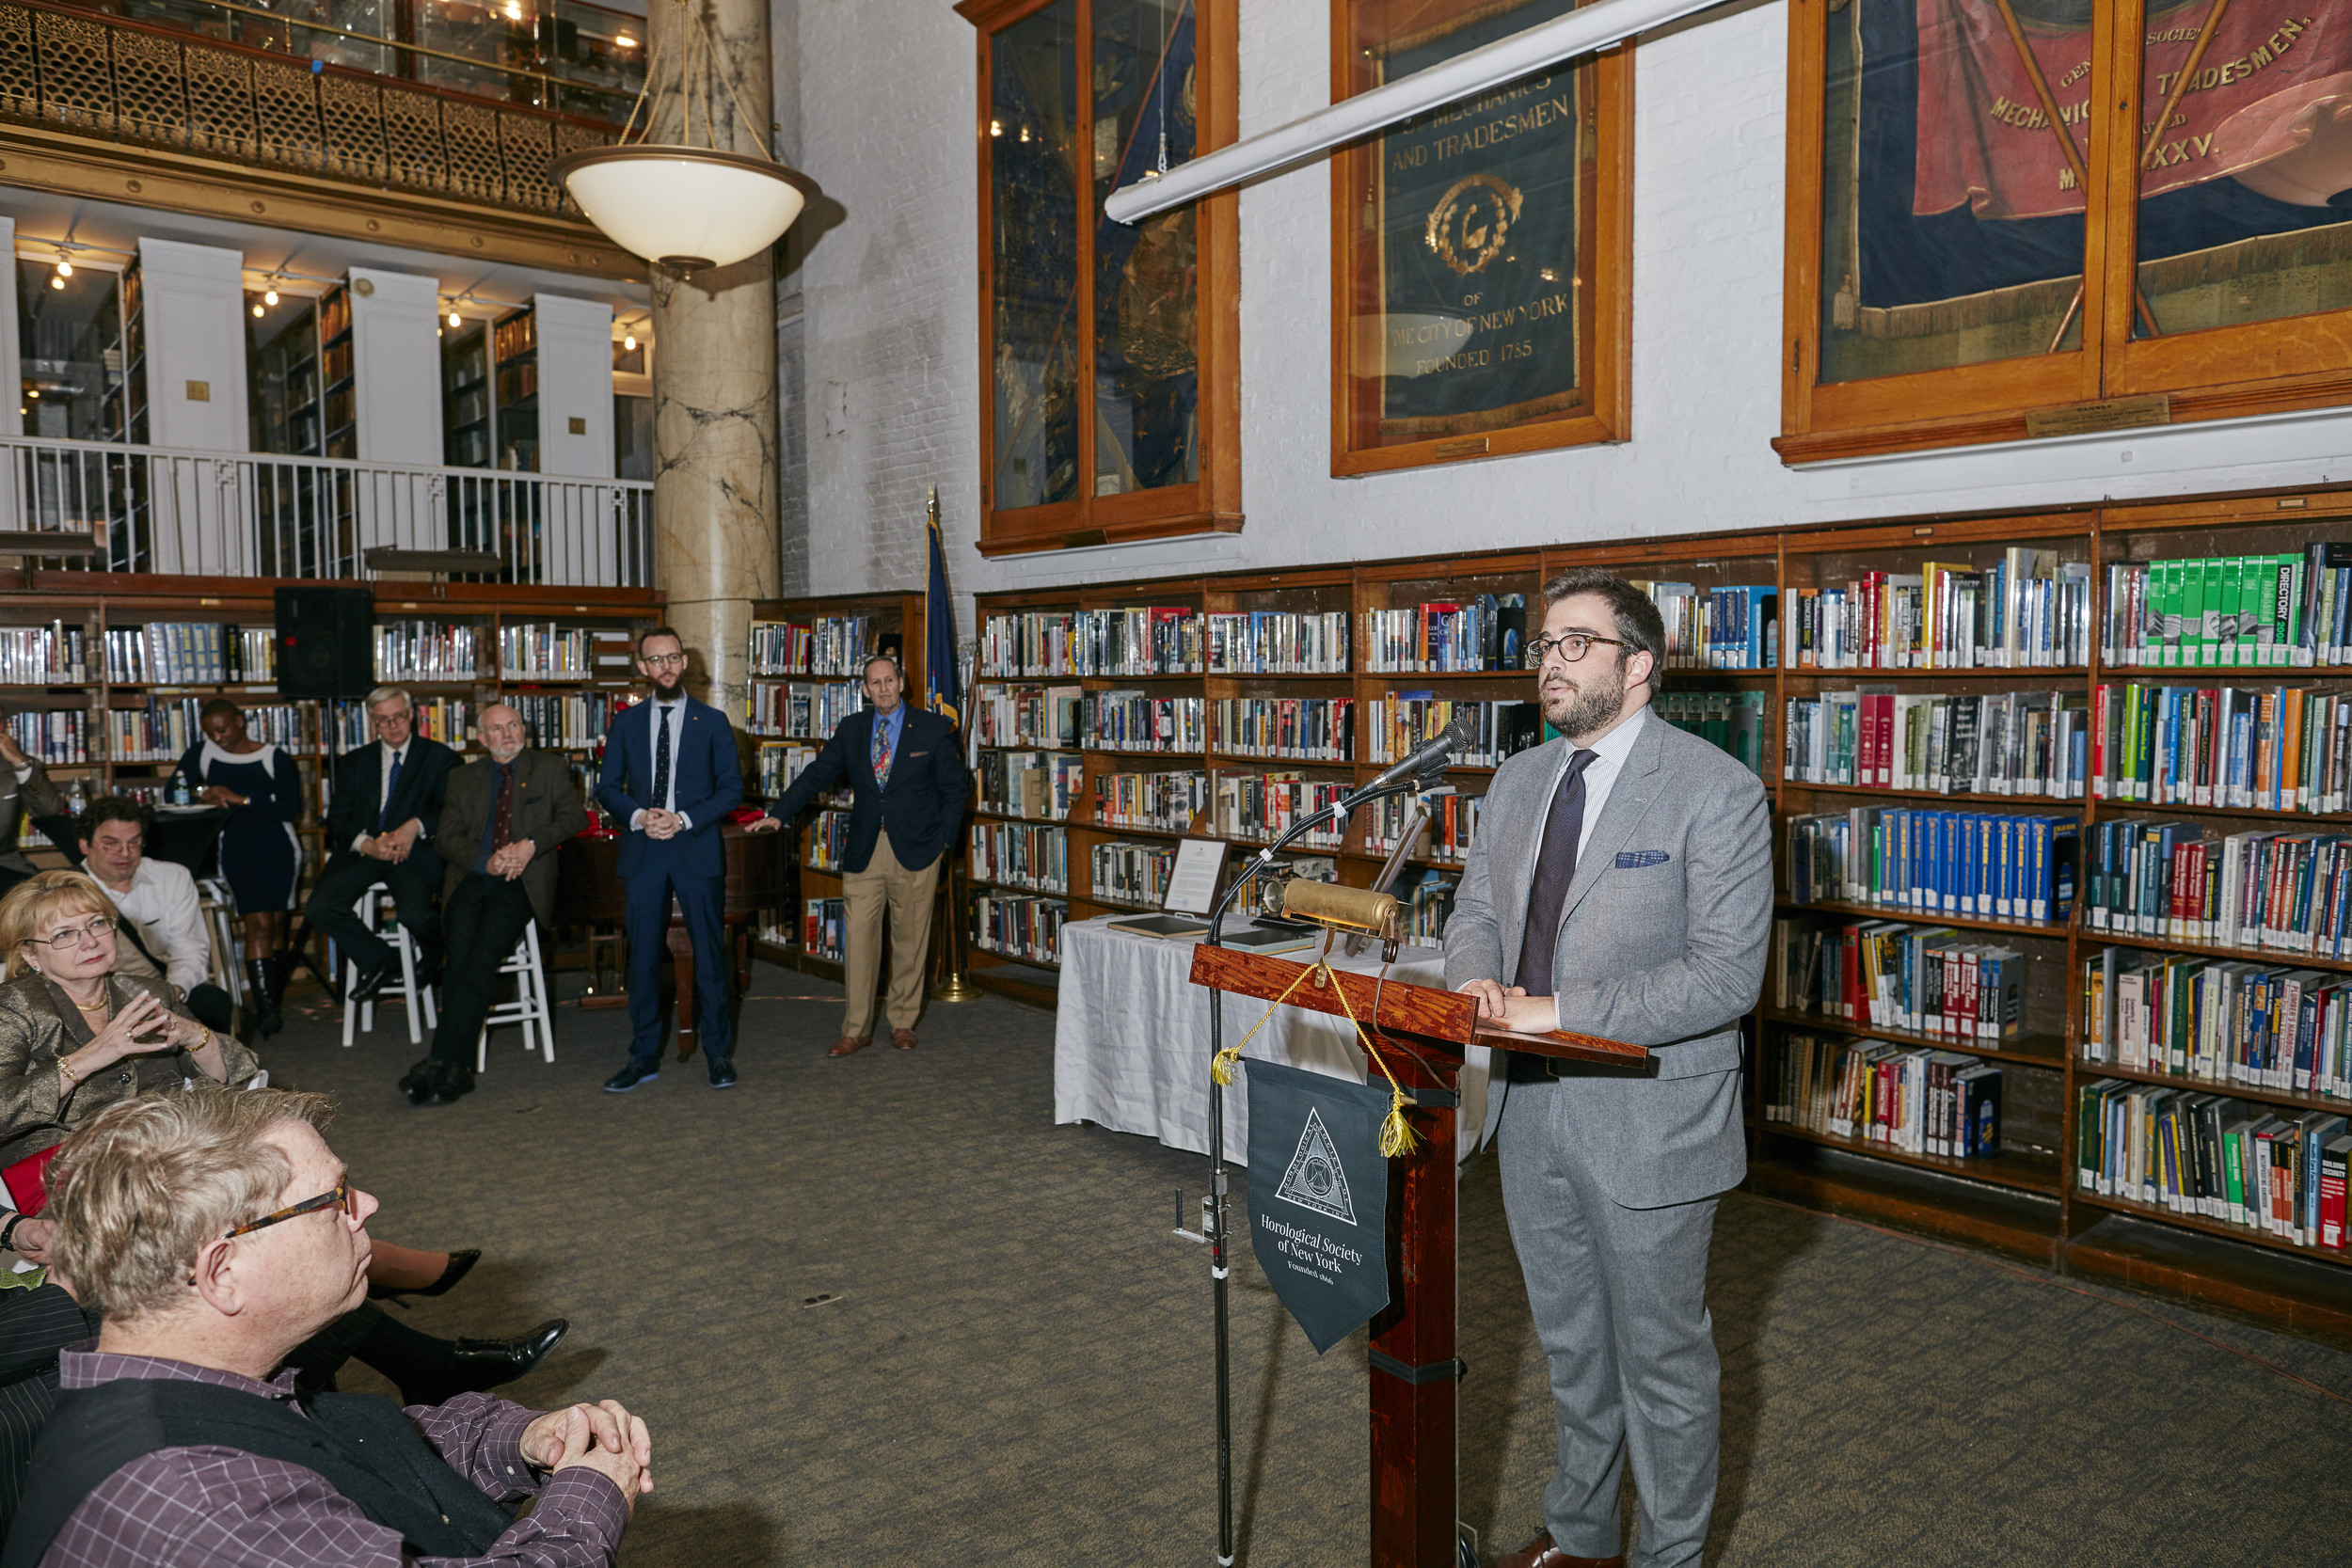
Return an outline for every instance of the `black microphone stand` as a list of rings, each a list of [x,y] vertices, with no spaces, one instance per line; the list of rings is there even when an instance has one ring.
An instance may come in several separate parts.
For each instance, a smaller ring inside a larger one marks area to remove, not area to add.
[[[1206,1228],[1210,1250],[1214,1296],[1216,1390],[1220,1568],[1230,1568],[1235,1558],[1232,1489],[1229,1265],[1227,1248],[1227,1175],[1223,1152],[1223,1086],[1213,1074],[1209,1091],[1208,1132],[1212,1175]],[[1271,865],[1279,853],[1327,820],[1347,821],[1358,808],[1380,800],[1440,787],[1449,757],[1441,754],[1419,777],[1370,784],[1304,819],[1252,855],[1214,902],[1203,943],[1221,947],[1221,921],[1236,895],[1255,876]],[[1211,1061],[1222,1051],[1221,990],[1209,989]]]

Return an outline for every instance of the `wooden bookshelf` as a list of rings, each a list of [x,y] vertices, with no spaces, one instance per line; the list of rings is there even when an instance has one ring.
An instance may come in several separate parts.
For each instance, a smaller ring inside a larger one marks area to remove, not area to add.
[[[767,722],[771,706],[765,691],[796,684],[846,689],[859,686],[865,657],[886,651],[897,653],[906,679],[906,701],[924,706],[927,617],[923,593],[814,595],[755,602],[753,607],[745,711],[731,715],[744,737],[746,798],[756,801],[771,798],[762,785],[766,755],[793,746],[820,751],[836,725],[818,722],[815,713],[805,724]],[[803,950],[803,919],[808,900],[841,897],[840,871],[818,864],[812,845],[825,811],[795,823],[794,884],[783,921],[760,934],[755,951],[771,961],[830,978],[842,978],[845,965],[828,955]],[[807,657],[793,657],[789,649],[794,629],[808,637]],[[863,705],[862,695],[844,691],[842,699],[850,712]],[[819,627],[831,633],[819,649]]]
[[[2352,667],[2164,668],[2111,664],[2099,638],[2110,563],[2296,551],[2341,530],[2352,511],[2352,488],[1999,515],[1915,517],[1842,526],[1659,538],[1263,572],[1187,576],[977,595],[976,625],[1002,615],[1156,607],[1349,612],[1352,643],[1345,672],[1309,674],[1015,675],[981,668],[973,698],[1052,686],[1199,698],[1346,696],[1355,705],[1353,752],[1341,763],[1235,756],[1204,722],[1197,748],[1147,753],[1017,740],[992,749],[1073,753],[1084,770],[1065,821],[1070,919],[1136,907],[1092,886],[1092,851],[1113,841],[1164,846],[1210,827],[1199,818],[1183,830],[1115,827],[1093,819],[1093,785],[1105,773],[1198,769],[1210,781],[1273,770],[1359,784],[1379,770],[1365,755],[1370,704],[1390,691],[1425,690],[1454,701],[1526,701],[1533,682],[1521,669],[1385,673],[1372,668],[1371,613],[1493,593],[1525,595],[1530,635],[1540,623],[1540,583],[1569,565],[1600,565],[1627,578],[1718,587],[1771,586],[1783,611],[1804,592],[1873,572],[1914,572],[1926,561],[1981,569],[2014,548],[2041,550],[2090,566],[2090,657],[2040,666],[1904,669],[1669,668],[1661,693],[1756,694],[1764,701],[1763,780],[1775,815],[1775,862],[1785,855],[1788,818],[1870,804],[2076,816],[2086,832],[2103,820],[2196,818],[2217,835],[2251,829],[2340,832],[2352,816],[2081,798],[1814,784],[1785,775],[1784,722],[1790,698],[1883,682],[1900,692],[2054,692],[2089,703],[2103,683],[2352,687]],[[1777,911],[1961,928],[1973,942],[1995,938],[2026,955],[2028,976],[2021,1032],[2005,1039],[1951,1039],[1774,1007],[1771,984],[1749,1020],[1751,1188],[1762,1194],[2179,1296],[2292,1330],[2352,1341],[2352,1251],[2296,1246],[2268,1234],[2083,1190],[2076,1180],[2075,1111],[2081,1087],[2104,1076],[2223,1096],[2291,1114],[2314,1110],[2352,1115],[2352,1101],[2085,1061],[2083,965],[2107,945],[2343,974],[2352,959],[2094,929],[2083,911],[2084,873],[2068,919],[2039,922],[1943,914],[1834,900],[1799,905],[1776,864]],[[1998,1155],[1968,1159],[1915,1155],[1762,1118],[1772,1054],[1800,1033],[1955,1051],[2003,1065],[2005,1145]],[[1343,882],[1368,884],[1384,857],[1358,821],[1331,857]],[[1009,991],[1039,970],[973,946],[975,978]],[[1483,794],[1494,768],[1457,767],[1448,778],[1463,795]],[[1459,863],[1422,853],[1409,863],[1441,878],[1458,874]],[[981,877],[972,896],[1037,895]],[[976,826],[1023,820],[1009,813],[980,810]]]

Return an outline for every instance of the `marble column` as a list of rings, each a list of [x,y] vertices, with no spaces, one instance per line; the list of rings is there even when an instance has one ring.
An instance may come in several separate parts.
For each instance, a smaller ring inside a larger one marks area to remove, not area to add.
[[[772,253],[764,253],[683,279],[656,267],[652,285],[653,368],[657,452],[654,515],[657,585],[667,594],[668,616],[692,656],[698,693],[740,722],[751,604],[779,592],[776,319]],[[687,42],[689,5],[698,9],[711,36],[716,72],[708,104],[695,89],[693,143],[714,142],[719,149],[761,156],[772,124],[745,125],[737,109],[770,115],[771,91],[769,24],[765,0],[650,0],[648,40],[664,60],[664,79]],[[652,140],[682,140],[679,101],[673,95],[655,117]]]

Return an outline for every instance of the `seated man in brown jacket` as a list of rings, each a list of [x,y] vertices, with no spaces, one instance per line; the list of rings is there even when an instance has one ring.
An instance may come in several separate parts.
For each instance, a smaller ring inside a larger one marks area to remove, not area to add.
[[[499,969],[534,916],[543,927],[551,927],[557,870],[554,850],[589,823],[565,761],[557,753],[526,749],[523,720],[513,706],[498,703],[482,710],[478,730],[490,755],[465,765],[451,775],[434,844],[446,865],[442,916],[447,956],[442,1002],[429,1056],[412,1067],[399,1085],[416,1106],[451,1104],[474,1087],[473,1053],[495,993]]]

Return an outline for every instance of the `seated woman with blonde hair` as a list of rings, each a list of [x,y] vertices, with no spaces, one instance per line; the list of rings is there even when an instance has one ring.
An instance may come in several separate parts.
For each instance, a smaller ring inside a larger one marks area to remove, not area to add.
[[[118,915],[114,904],[91,879],[78,872],[56,870],[39,873],[0,897],[0,953],[8,978],[0,986],[0,1171],[55,1146],[107,1105],[202,1075],[234,1086],[251,1082],[262,1069],[253,1052],[232,1037],[208,1029],[191,1015],[162,980],[116,974]],[[390,1377],[414,1402],[438,1402],[469,1388],[485,1389],[522,1375],[552,1348],[568,1324],[557,1318],[515,1339],[440,1339],[390,1322],[372,1304],[351,1313],[308,1347],[304,1369],[329,1387],[341,1360],[353,1355]],[[0,1246],[41,1264],[52,1227],[45,1220],[11,1215],[0,1227]],[[387,1245],[403,1261],[425,1256]]]

